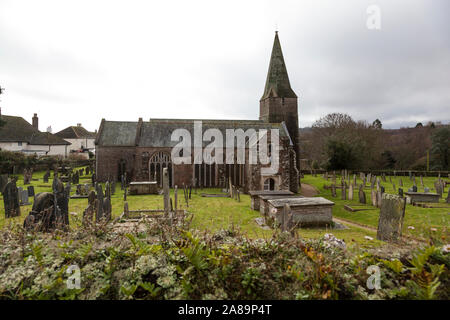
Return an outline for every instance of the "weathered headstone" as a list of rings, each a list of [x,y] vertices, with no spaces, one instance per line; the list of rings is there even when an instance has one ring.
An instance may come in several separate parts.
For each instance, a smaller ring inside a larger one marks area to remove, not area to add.
[[[403,191],[402,187],[401,189],[400,187],[398,190],[398,194],[401,198],[402,197],[404,196]]]
[[[341,198],[342,200],[346,200],[346,186],[344,182],[342,182],[341,185]]]
[[[363,204],[366,204],[366,196],[364,190],[364,186],[362,185],[360,185],[359,190],[359,202]]]
[[[373,206],[376,207],[377,207],[377,193],[375,189],[371,189],[371,201]]]
[[[412,188],[412,192],[418,192],[417,189],[418,191],[417,186],[414,185]]]
[[[395,195],[384,193],[382,199],[377,234],[377,239],[384,241],[397,241],[401,236],[406,203],[405,199]]]
[[[103,191],[101,184],[97,184],[97,189],[96,187],[97,195],[97,200],[96,217],[96,221],[99,222],[103,217],[104,198]]]
[[[164,213],[167,218],[169,215],[169,210],[170,202],[169,204],[170,198],[169,181],[168,172],[167,168],[163,168],[163,182],[164,202]]]
[[[382,195],[381,191],[382,190],[376,192],[376,194],[377,208],[381,208],[382,202]]]
[[[335,184],[332,184],[331,187],[332,196],[334,197],[338,196],[336,194],[336,188]]]
[[[446,199],[446,203],[448,203],[449,205],[450,201],[450,189],[449,187],[448,194]]]
[[[348,200],[352,201],[353,199],[353,184],[351,184],[349,185],[348,194]]]
[[[20,208],[18,188],[17,189],[16,184],[15,180],[14,180],[7,183],[3,190],[3,196],[5,212],[5,218],[20,216]]]
[[[399,186],[402,187],[403,187],[403,182],[401,178],[399,180]]]
[[[3,193],[3,191],[8,182],[8,176],[7,174],[4,174],[0,175],[0,192]]]
[[[28,186],[27,188],[28,196],[30,197],[34,197],[35,195],[35,191],[34,186]]]

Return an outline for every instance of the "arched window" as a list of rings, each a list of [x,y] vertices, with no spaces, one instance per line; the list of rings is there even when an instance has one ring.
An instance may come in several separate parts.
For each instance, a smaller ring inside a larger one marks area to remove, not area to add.
[[[149,175],[150,181],[156,181],[161,188],[162,185],[163,168],[168,168],[169,182],[169,186],[172,186],[172,166],[171,162],[170,155],[164,152],[160,151],[153,154],[149,161]]]
[[[275,188],[275,183],[274,179],[270,178],[267,178],[264,182],[264,188],[265,192],[267,190],[274,190]]]

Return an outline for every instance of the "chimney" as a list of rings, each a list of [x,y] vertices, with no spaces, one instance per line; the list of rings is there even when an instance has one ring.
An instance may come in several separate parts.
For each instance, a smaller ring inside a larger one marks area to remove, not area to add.
[[[81,123],[77,123],[77,127],[81,127]]]
[[[34,115],[32,119],[32,126],[37,130],[39,130],[38,120],[37,113],[34,113]]]

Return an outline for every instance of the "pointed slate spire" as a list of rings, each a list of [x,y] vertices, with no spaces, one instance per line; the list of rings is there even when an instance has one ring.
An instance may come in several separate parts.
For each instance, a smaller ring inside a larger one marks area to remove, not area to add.
[[[292,98],[297,98],[297,96],[291,88],[286,67],[283,56],[279,39],[277,30],[275,36],[271,57],[270,63],[263,96],[261,100],[265,99],[269,97]]]

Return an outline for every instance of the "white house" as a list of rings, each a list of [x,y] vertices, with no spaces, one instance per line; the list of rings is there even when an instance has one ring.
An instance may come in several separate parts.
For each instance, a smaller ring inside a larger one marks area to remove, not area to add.
[[[70,143],[59,137],[48,132],[40,132],[38,129],[38,119],[37,114],[34,114],[31,124],[21,117],[15,116],[0,115],[0,120],[4,124],[0,126],[0,149],[4,150],[21,152],[29,154],[37,154],[38,156],[47,155],[53,155],[67,157],[69,153],[70,149],[69,150]]]
[[[84,154],[87,158],[89,151],[95,154],[95,143],[96,133],[90,132],[87,130],[79,123],[77,126],[71,126],[56,133],[55,135],[71,143],[70,152],[76,152],[74,153]]]

